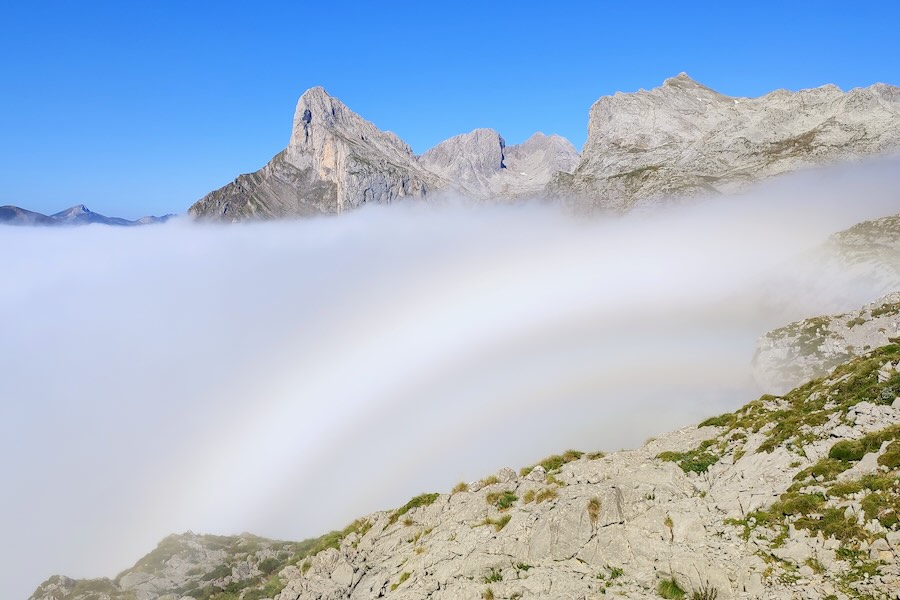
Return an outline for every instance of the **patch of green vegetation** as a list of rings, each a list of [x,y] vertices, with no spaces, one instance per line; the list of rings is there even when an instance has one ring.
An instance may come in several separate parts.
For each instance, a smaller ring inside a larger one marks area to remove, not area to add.
[[[464,482],[459,482],[452,488],[451,494],[466,492],[469,490],[469,485]]]
[[[861,505],[867,518],[871,520],[877,520],[884,528],[891,529],[900,522],[900,494],[896,493],[882,492],[872,492],[863,498]]]
[[[221,579],[232,574],[232,567],[228,564],[221,564],[216,566],[213,570],[206,573],[201,579],[203,581],[210,581],[214,580]]]
[[[804,563],[811,568],[815,574],[821,574],[825,572],[825,568],[823,564],[818,560],[816,558],[810,557]]]
[[[281,581],[279,577],[276,575],[267,580],[264,586],[260,588],[250,590],[244,593],[240,600],[260,600],[266,598],[275,598],[285,588],[285,583]]]
[[[888,303],[883,305],[872,310],[871,313],[872,317],[876,318],[884,316],[892,316],[900,314],[900,303]]]
[[[732,413],[727,413],[717,416],[711,417],[703,421],[699,425],[699,427],[727,427],[734,423],[736,416]]]
[[[506,490],[504,491],[488,493],[486,497],[486,502],[494,506],[500,510],[506,510],[512,506],[518,498],[512,491]]]
[[[403,572],[395,583],[391,585],[391,591],[395,590],[410,578],[411,574],[410,572]]]
[[[721,456],[712,453],[708,450],[712,445],[716,443],[716,440],[706,440],[696,449],[684,452],[673,452],[671,451],[663,452],[657,455],[658,459],[677,463],[683,471],[701,473],[706,472],[711,465],[717,463]]]
[[[900,424],[898,424],[870,434],[856,440],[847,440],[839,442],[832,447],[829,452],[829,458],[845,462],[853,462],[861,460],[866,454],[878,451],[884,442],[897,440],[900,436]]]
[[[691,600],[716,600],[718,596],[718,589],[714,588],[708,581],[702,584],[698,589],[693,591],[691,595]]]
[[[558,497],[558,491],[554,488],[544,488],[537,493],[534,500],[538,503],[542,503],[546,500],[554,499]]]
[[[596,524],[599,518],[600,513],[601,509],[601,502],[599,498],[593,497],[588,501],[587,510],[589,517],[592,524]]]
[[[840,541],[846,542],[854,540],[866,539],[869,535],[858,524],[855,518],[845,517],[845,508],[825,508],[820,515],[803,515],[794,522],[795,528],[808,530],[813,537],[821,532],[825,538],[832,537]]]
[[[271,557],[258,562],[258,569],[264,574],[269,575],[282,566],[282,561],[275,557]]]
[[[887,447],[885,451],[878,459],[878,464],[889,469],[896,469],[900,468],[900,440],[895,440]]]
[[[681,600],[686,597],[686,593],[673,578],[660,581],[657,587],[657,593],[663,598],[670,600]]]
[[[586,453],[576,450],[571,449],[566,451],[561,455],[552,455],[545,458],[536,464],[520,469],[520,476],[526,476],[538,465],[542,466],[548,474],[558,471],[564,465],[570,462],[580,459]],[[596,452],[588,456],[592,459],[601,458],[605,455],[601,452]]]
[[[781,445],[797,449],[817,438],[809,430],[827,422],[834,413],[844,415],[853,406],[863,401],[879,404],[887,404],[893,401],[893,396],[886,397],[882,394],[886,388],[900,389],[900,374],[896,374],[888,382],[878,382],[877,372],[887,360],[896,361],[900,355],[900,345],[890,344],[837,366],[829,376],[811,381],[791,391],[781,398],[765,395],[734,412],[709,419],[703,423],[727,428],[720,438],[720,443],[735,433],[758,432],[767,426],[767,434],[757,451],[770,452]],[[690,468],[702,468],[709,456],[703,456],[699,449],[685,457],[699,459],[695,466],[688,463]],[[828,321],[807,320],[806,326],[813,329],[824,326]],[[829,465],[819,464],[820,468]]]
[[[483,577],[483,582],[487,584],[503,581],[503,576],[501,570],[492,567],[487,575]]]
[[[497,532],[501,531],[511,520],[511,515],[506,514],[501,516],[496,519],[489,518],[485,518],[479,525],[490,525],[494,527]]]
[[[520,562],[515,565],[516,570],[519,571],[524,571],[526,572],[532,568],[532,566],[525,563]]]
[[[834,479],[839,474],[850,468],[852,465],[839,460],[829,458],[825,458],[820,460],[815,464],[801,471],[794,476],[794,480],[800,482],[810,479],[822,480],[829,481]]]
[[[424,493],[413,498],[403,506],[396,510],[391,515],[389,519],[389,524],[395,524],[399,518],[407,513],[411,510],[421,507],[428,506],[434,503],[439,496],[437,493]]]

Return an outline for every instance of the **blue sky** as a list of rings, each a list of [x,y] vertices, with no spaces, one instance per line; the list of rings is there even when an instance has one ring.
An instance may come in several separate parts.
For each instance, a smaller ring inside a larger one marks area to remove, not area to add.
[[[495,127],[513,144],[538,130],[565,135],[579,148],[585,141],[588,108],[600,95],[653,87],[681,71],[725,94],[755,96],[777,88],[799,89],[832,82],[845,89],[877,82],[900,84],[896,28],[900,20],[900,3],[872,3],[692,3],[688,10],[675,3],[533,2],[503,3],[355,2],[88,2],[7,2],[2,9],[0,100],[0,201],[50,213],[80,202],[99,212],[127,217],[183,211],[195,200],[244,172],[255,170],[286,145],[296,98],[307,88],[319,84],[381,128],[395,131],[419,154],[445,138],[480,127]]]

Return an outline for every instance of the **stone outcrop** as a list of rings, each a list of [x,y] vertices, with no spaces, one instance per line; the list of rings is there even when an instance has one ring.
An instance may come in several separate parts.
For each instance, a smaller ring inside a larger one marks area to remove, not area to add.
[[[764,390],[773,393],[782,393],[810,379],[822,376],[841,363],[900,338],[900,275],[900,214],[860,223],[829,237],[825,243],[803,259],[806,263],[799,269],[787,269],[784,277],[797,277],[790,271],[807,273],[804,285],[811,291],[831,277],[820,277],[818,273],[840,273],[841,286],[846,295],[839,304],[845,307],[853,291],[862,289],[885,295],[860,309],[840,314],[822,315],[801,320],[768,332],[758,340],[753,360],[754,377]],[[780,275],[771,284],[763,301],[786,305],[791,299],[779,295]],[[826,294],[834,294],[836,290],[823,290]]]
[[[509,146],[498,132],[490,129],[477,129],[471,132],[448,139],[428,151],[419,158],[419,163],[428,170],[437,174],[450,183],[452,188],[470,198],[489,200],[497,200],[535,197],[541,194],[555,173],[560,171],[569,172],[578,164],[579,156],[577,151],[568,140],[559,136],[537,133],[521,144]]]
[[[432,191],[446,185],[438,177],[419,166],[410,148],[393,133],[381,131],[370,122],[366,121],[320,87],[309,89],[300,97],[295,112],[291,137],[288,146],[259,171],[238,177],[235,181],[207,195],[190,208],[190,214],[207,219],[230,222],[253,218],[273,218],[322,214],[336,214],[369,203],[385,204],[403,198],[424,198]]]
[[[808,380],[822,376],[847,360],[888,344],[900,337],[900,292],[894,292],[858,310],[839,315],[819,316],[805,319],[767,333],[758,342],[753,361],[754,376],[764,390],[774,393],[782,393]]]
[[[814,381],[781,397],[765,396],[735,411],[651,440],[640,449],[605,454],[568,451],[517,472],[507,468],[478,482],[460,483],[449,493],[422,494],[396,510],[376,512],[324,537],[295,544],[254,539],[174,536],[115,580],[72,580],[55,576],[40,586],[30,600],[177,600],[182,597],[215,600],[278,600],[516,598],[658,598],[664,588],[671,597],[734,599],[898,598],[900,588],[900,401],[892,395],[900,379],[900,348],[888,345],[838,367],[827,379]]]
[[[734,191],[755,181],[804,167],[900,150],[900,88],[882,84],[844,92],[833,85],[793,92],[778,90],[757,98],[728,97],[696,82],[683,73],[652,90],[601,97],[590,109],[587,140],[578,167],[570,174],[558,174],[550,185],[550,194],[570,200],[578,210],[625,210],[675,197]]]

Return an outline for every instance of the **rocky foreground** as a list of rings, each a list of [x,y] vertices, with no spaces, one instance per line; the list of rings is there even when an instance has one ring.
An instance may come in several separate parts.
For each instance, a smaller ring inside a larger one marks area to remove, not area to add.
[[[224,537],[187,534],[167,537],[158,548],[114,579],[76,580],[56,576],[41,584],[30,600],[152,600],[189,598],[216,600],[276,600],[518,598],[588,598],[795,599],[900,598],[900,346],[891,343],[846,362],[825,376],[778,397],[766,395],[733,412],[649,441],[640,449],[607,454],[570,451],[517,471],[507,468],[478,482],[460,483],[449,493],[422,494],[396,510],[373,513],[321,538],[298,543],[270,541],[250,536]]]

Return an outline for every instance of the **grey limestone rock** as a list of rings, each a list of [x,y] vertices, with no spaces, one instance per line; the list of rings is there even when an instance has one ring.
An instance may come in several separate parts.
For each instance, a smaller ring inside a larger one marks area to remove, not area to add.
[[[730,97],[717,92],[681,73],[654,89],[602,97],[590,109],[587,141],[582,151],[581,162],[571,174],[557,174],[550,186],[551,195],[568,199],[578,210],[588,212],[600,209],[620,211],[683,196],[734,191],[760,179],[811,166],[893,151],[900,149],[900,88],[879,84],[844,92],[832,85],[798,91],[777,90],[758,98]]]
[[[421,165],[450,182],[453,189],[471,198],[486,200],[498,200],[534,197],[541,194],[555,173],[560,171],[569,172],[577,165],[579,158],[578,152],[569,141],[559,136],[537,133],[521,144],[509,146],[498,132],[490,129],[477,129],[469,133],[456,136],[439,144],[418,158]]]
[[[386,204],[402,198],[424,198],[428,193],[445,185],[438,177],[419,166],[410,148],[393,133],[380,131],[374,124],[362,118],[320,87],[309,89],[300,97],[295,112],[289,145],[259,171],[238,177],[235,181],[207,195],[190,208],[190,214],[212,220],[231,222],[254,218],[264,219],[321,214],[338,214],[368,203]]]
[[[754,375],[758,383],[768,392],[783,393],[805,381],[822,376],[837,366],[872,349],[888,344],[894,338],[900,337],[900,292],[895,292],[881,298],[859,310],[839,315],[813,317],[796,322],[767,333],[758,341],[753,360]],[[889,377],[886,365],[884,373]],[[900,396],[900,388],[895,395]]]

